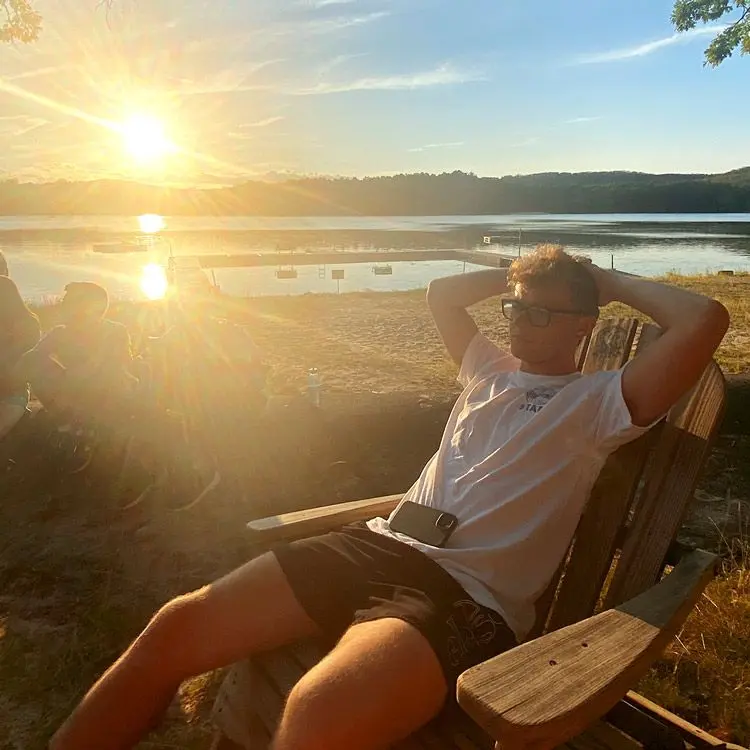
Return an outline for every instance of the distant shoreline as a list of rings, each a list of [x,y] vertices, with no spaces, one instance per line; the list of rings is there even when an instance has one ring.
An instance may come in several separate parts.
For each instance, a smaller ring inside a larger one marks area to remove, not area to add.
[[[611,216],[625,217],[654,216],[702,216],[713,217],[736,216],[747,216],[750,223],[750,204],[743,210],[683,211],[661,210],[642,211],[638,210],[614,210],[601,212],[589,210],[551,211],[505,211],[434,213],[425,212],[397,213],[289,213],[264,214],[247,212],[223,213],[161,213],[166,217],[184,220],[198,220],[202,219],[214,221],[225,219],[274,220],[311,220],[320,221],[328,219],[345,220],[372,219],[415,219],[466,218],[489,219],[495,217],[515,217],[532,219],[536,217],[557,216],[585,217],[592,216],[604,217]],[[133,218],[153,211],[139,211],[105,212],[95,211],[43,212],[6,211],[0,205],[0,220],[13,218],[36,219],[106,218],[113,219]],[[717,219],[717,223],[724,223],[722,219]],[[642,223],[634,218],[633,223]]]
[[[625,172],[551,173],[524,176],[482,177],[457,171],[449,174],[406,174],[368,178],[341,178],[311,177],[278,182],[249,181],[229,187],[172,188],[114,180],[84,182],[20,183],[12,180],[0,182],[0,209],[5,216],[30,215],[110,214],[114,208],[120,216],[153,213],[175,216],[195,216],[199,215],[300,217],[341,216],[483,216],[523,213],[686,213],[703,212],[718,214],[750,211],[750,166],[719,175],[693,174],[660,175]]]

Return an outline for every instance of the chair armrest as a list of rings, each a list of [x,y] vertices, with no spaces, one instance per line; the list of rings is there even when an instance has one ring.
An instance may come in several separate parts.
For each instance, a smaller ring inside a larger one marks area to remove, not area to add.
[[[388,516],[403,498],[403,494],[398,494],[325,506],[257,519],[248,523],[247,528],[253,533],[253,541],[259,544],[263,544],[306,537],[326,532],[346,524],[369,519],[378,516]]]
[[[718,557],[697,549],[685,556],[669,575],[645,592],[620,606],[523,644],[467,671],[460,676],[457,688],[458,702],[468,714],[505,748],[533,746],[534,750],[553,748],[579,734],[613,707],[645,672],[679,630],[705,587],[715,573]]]

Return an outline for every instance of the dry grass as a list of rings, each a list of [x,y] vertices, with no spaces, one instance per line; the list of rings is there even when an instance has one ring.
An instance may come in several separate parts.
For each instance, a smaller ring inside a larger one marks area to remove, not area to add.
[[[734,543],[734,552],[739,552],[739,559],[725,562],[723,574],[710,584],[680,633],[659,662],[639,684],[639,691],[700,727],[708,729],[719,738],[748,746],[750,740],[750,545]]]
[[[726,374],[750,371],[750,274],[743,273],[732,276],[705,276],[685,277],[672,274],[660,280],[715,298],[724,304],[730,313],[731,323],[730,328],[717,353],[717,360]],[[620,305],[612,305],[611,309],[616,316],[622,314],[628,309]]]
[[[218,505],[179,516],[155,505],[123,515],[109,491],[107,468],[84,479],[43,476],[32,463],[0,478],[0,704],[1,750],[32,750],[44,748],[48,737],[80,695],[140,630],[156,607],[174,594],[195,587],[230,569],[248,555],[242,525],[253,513],[252,507]],[[260,299],[230,303],[230,312],[250,323],[257,341],[271,356],[275,390],[300,390],[307,367],[318,366],[330,390],[425,393],[440,399],[455,394],[454,369],[446,357],[426,309],[422,292]],[[750,744],[750,572],[746,557],[727,566],[724,575],[713,584],[665,657],[641,684],[640,691],[705,728],[740,743]],[[670,278],[671,282],[711,294],[728,305],[733,325],[717,356],[726,372],[750,371],[750,276]],[[203,677],[186,685],[161,729],[141,745],[145,748],[203,748],[211,735],[207,715],[217,678]],[[507,329],[496,304],[485,303],[474,310],[480,326],[501,343]],[[736,474],[722,473],[723,480],[712,476],[706,486],[711,493],[746,490]],[[136,329],[145,312],[125,306],[114,313]],[[370,476],[380,480],[387,472],[379,464]],[[415,469],[411,464],[401,467],[399,478]],[[390,489],[373,485],[373,495]]]
[[[0,625],[0,747],[4,750],[40,750],[85,690],[141,630],[154,610],[176,593],[199,586],[242,561],[244,541],[238,517],[233,522],[234,542],[222,540],[215,518],[209,516],[181,518],[155,507],[123,515],[107,487],[94,481],[69,477],[41,482],[17,477],[3,481],[2,528],[0,532]],[[207,748],[212,733],[206,716],[210,700],[202,701],[219,676],[198,678],[185,685],[160,730],[141,746],[145,748]],[[148,535],[138,532],[146,514],[152,525]]]

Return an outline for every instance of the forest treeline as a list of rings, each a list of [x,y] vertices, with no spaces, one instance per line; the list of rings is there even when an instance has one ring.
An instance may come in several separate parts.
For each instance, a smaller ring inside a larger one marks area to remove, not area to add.
[[[536,212],[557,213],[701,213],[750,212],[750,166],[720,175],[690,174],[657,175],[629,172],[551,173],[524,176],[482,177],[462,172],[438,174],[407,174],[360,178],[305,177],[273,182],[249,181],[228,187],[178,188],[111,180],[80,182],[22,183],[12,180],[0,182],[0,211],[2,215],[62,214],[130,215],[148,213],[174,215],[340,216],[353,215],[387,216],[454,215],[485,215]]]

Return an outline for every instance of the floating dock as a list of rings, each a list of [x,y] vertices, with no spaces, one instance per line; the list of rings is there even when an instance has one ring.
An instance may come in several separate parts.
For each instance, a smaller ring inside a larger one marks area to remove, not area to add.
[[[269,266],[286,267],[313,265],[317,266],[362,263],[383,264],[397,262],[441,261],[460,261],[493,268],[506,268],[515,260],[513,256],[491,252],[472,250],[417,250],[327,251],[310,250],[298,252],[243,253],[237,254],[214,254],[191,256],[197,260],[202,268],[237,267],[260,267]]]

